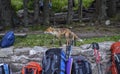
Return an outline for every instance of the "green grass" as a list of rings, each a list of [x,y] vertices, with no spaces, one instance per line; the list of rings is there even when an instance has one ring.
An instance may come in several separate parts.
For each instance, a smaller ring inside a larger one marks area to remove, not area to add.
[[[59,43],[57,39],[56,41],[54,37],[54,36],[47,34],[40,34],[38,35],[28,35],[28,36],[24,38],[16,37],[16,39],[14,45],[16,47],[26,47],[30,46],[28,47],[39,46],[43,46],[50,47],[54,46],[55,47],[59,47]],[[83,39],[83,42],[81,42],[77,41],[77,46],[79,46],[83,44],[88,44],[93,42],[97,42],[112,41],[118,41],[120,39],[120,35],[116,36],[112,36],[112,37],[105,36],[107,37],[93,38]],[[53,45],[49,43],[52,41],[53,38],[55,41],[54,40],[55,43]],[[65,39],[62,39],[62,44],[65,44]]]

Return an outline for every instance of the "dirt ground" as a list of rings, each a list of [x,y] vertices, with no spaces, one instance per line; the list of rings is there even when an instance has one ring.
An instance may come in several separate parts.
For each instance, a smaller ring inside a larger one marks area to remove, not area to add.
[[[87,25],[82,26],[80,25],[73,25],[75,26],[71,26],[67,27],[69,28],[74,32],[81,38],[85,38],[98,37],[109,36],[120,35],[120,27],[118,24],[117,26],[113,25],[107,25],[109,26],[103,25],[95,25],[97,26],[93,25],[94,26],[89,25],[85,26]],[[40,34],[44,32],[42,31],[33,31],[29,32],[26,33],[30,34]]]
[[[84,38],[97,37],[110,36],[119,35],[120,33],[120,26],[115,26],[113,25],[109,26],[111,25],[107,26],[100,25],[98,26],[90,26],[78,27],[74,27],[76,28],[72,30],[75,32],[76,32],[79,37]]]
[[[115,23],[117,22],[113,23],[112,23],[109,25],[101,24],[103,25],[98,24],[100,25],[93,23],[90,22],[86,23],[81,23],[83,24],[78,23],[74,23],[71,25],[65,25],[65,24],[54,26],[52,27],[58,27],[56,28],[61,27],[63,27],[68,28],[72,30],[74,32],[81,38],[85,38],[98,37],[109,36],[120,35],[120,23],[119,22]],[[32,34],[42,34],[44,30],[39,29],[37,30],[33,30],[35,31],[31,30],[27,29],[29,28],[24,28],[20,29],[22,28],[18,29],[19,28],[15,29],[15,33],[16,32],[20,33],[19,32],[23,33]],[[46,27],[45,25],[45,29],[48,27],[50,26],[48,26]]]

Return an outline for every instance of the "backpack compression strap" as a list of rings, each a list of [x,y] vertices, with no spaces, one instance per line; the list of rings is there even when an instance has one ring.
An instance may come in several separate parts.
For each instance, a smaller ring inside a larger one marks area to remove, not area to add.
[[[44,59],[43,64],[44,68],[44,72],[47,73],[47,72],[50,68],[52,70],[52,74],[54,74],[57,70],[58,72],[58,68],[55,68],[55,65],[58,61],[58,57],[54,54],[53,53],[53,57],[49,55],[45,56],[44,54],[44,58],[42,59]],[[52,62],[51,60],[52,58]]]
[[[4,64],[3,67],[4,65],[3,69],[4,67],[5,74],[10,74],[10,72],[8,64]]]

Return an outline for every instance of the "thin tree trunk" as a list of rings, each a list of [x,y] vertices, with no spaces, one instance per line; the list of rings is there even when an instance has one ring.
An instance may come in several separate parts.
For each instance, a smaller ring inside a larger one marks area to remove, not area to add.
[[[0,0],[0,16],[1,14],[0,19],[1,19],[0,23],[4,26],[12,26],[12,15],[11,4],[11,0]]]
[[[106,13],[107,6],[106,8],[106,0],[96,0],[96,16],[98,19],[100,21],[106,18],[107,14]]]
[[[102,20],[106,18],[107,16],[106,9],[107,11],[106,2],[108,0],[101,0],[101,18]]]
[[[39,0],[34,0],[34,21],[37,22],[38,22],[39,16]]]
[[[78,0],[79,5],[78,12],[79,22],[82,22],[82,6],[83,8],[82,4],[82,0]]]
[[[44,0],[43,3],[43,25],[49,25],[49,5],[48,7],[49,3],[49,0]]]
[[[112,17],[113,16],[116,14],[117,8],[116,10],[117,5],[116,4],[116,0],[109,0],[108,9],[108,16]]]
[[[24,24],[26,28],[28,25],[28,5],[27,7],[28,0],[23,0],[24,12]]]
[[[73,2],[72,4],[73,1],[72,0],[68,0],[68,9],[67,20],[67,24],[71,24],[73,22],[72,17],[73,19]]]

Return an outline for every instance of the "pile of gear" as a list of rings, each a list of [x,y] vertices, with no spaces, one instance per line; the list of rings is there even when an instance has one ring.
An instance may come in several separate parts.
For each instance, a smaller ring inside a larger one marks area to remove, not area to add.
[[[87,58],[87,57],[81,55],[77,56],[76,54],[76,56],[72,56],[71,53],[73,52],[71,52],[73,45],[72,40],[70,44],[71,45],[66,46],[66,51],[65,51],[61,48],[51,48],[47,50],[44,54],[43,58],[42,59],[42,64],[40,65],[37,61],[33,61],[29,62],[21,69],[21,73],[24,74],[92,74],[92,67],[90,62]],[[120,42],[116,42],[112,44],[111,47],[110,52],[111,50],[111,65],[108,69],[110,70],[108,70],[110,74],[119,74],[120,72],[120,64],[119,66],[120,62]],[[92,47],[92,48],[94,51],[94,55],[98,70],[98,73],[96,74],[103,74],[103,69],[101,65],[102,65],[101,61],[101,57],[99,49],[99,44],[95,42],[93,42],[88,48]],[[0,74],[12,74],[12,71],[9,65],[10,64],[5,63],[1,63],[3,64],[0,64]]]

